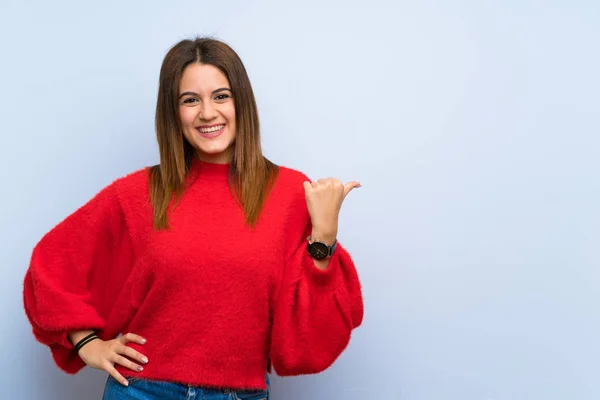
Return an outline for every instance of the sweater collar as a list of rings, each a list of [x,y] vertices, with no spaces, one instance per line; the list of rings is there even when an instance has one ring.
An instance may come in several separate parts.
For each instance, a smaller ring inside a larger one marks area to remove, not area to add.
[[[198,179],[205,180],[221,181],[227,183],[231,164],[228,163],[224,164],[208,162],[200,160],[198,157],[193,157],[191,165],[191,172],[193,172],[193,175],[198,177]]]

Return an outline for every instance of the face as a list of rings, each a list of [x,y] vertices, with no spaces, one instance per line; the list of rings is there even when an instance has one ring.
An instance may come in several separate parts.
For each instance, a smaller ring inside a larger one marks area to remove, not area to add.
[[[179,87],[179,110],[180,120],[184,135],[188,142],[197,150],[199,158],[204,161],[216,163],[227,163],[232,152],[236,133],[235,111],[231,88],[225,75],[215,66],[197,63],[192,63],[185,68]]]

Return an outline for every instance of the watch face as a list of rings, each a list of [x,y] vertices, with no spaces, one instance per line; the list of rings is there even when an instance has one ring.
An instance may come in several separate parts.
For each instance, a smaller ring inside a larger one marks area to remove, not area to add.
[[[308,250],[311,256],[318,260],[326,258],[329,254],[329,251],[328,246],[324,244],[319,242],[316,242],[309,245]]]

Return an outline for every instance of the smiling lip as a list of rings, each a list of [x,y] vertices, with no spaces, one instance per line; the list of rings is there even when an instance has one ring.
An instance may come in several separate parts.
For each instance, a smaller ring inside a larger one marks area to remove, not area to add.
[[[224,130],[226,125],[224,124],[217,124],[213,125],[205,125],[197,127],[196,126],[196,130],[200,135],[201,136],[205,138],[215,138],[219,136],[223,133]],[[222,128],[216,131],[210,132],[204,132],[200,129],[204,129],[216,127],[218,126],[222,126]]]

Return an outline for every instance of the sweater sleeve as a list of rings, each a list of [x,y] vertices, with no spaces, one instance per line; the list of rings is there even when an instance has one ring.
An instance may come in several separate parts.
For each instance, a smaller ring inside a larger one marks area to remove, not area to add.
[[[44,236],[34,248],[24,280],[23,298],[25,311],[36,339],[49,347],[56,364],[67,373],[75,373],[86,365],[74,351],[67,334],[73,331],[87,329],[96,330],[102,338],[110,314],[132,264],[133,252],[124,217],[116,192],[115,182],[101,191],[88,202],[66,218]]]
[[[362,323],[363,316],[363,303],[360,283],[354,263],[346,249],[338,243],[336,250],[330,259],[328,268],[324,271],[317,268],[307,250],[307,238],[311,232],[312,228],[301,181],[300,192],[296,194],[287,227],[285,267],[283,282],[275,306],[272,331],[271,352],[272,364],[279,376],[319,373],[332,365],[349,343],[351,331]]]

